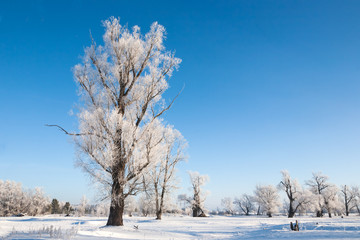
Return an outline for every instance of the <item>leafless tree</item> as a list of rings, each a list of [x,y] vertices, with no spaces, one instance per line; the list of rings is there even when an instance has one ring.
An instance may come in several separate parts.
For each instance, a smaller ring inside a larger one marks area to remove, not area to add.
[[[323,197],[322,195],[325,189],[326,190],[330,185],[328,182],[328,176],[324,175],[320,172],[315,172],[317,173],[312,173],[312,179],[307,181],[306,182],[306,186],[307,184],[310,188],[310,189],[315,195],[317,199],[316,208],[317,209],[316,214],[317,217],[322,217],[323,215],[323,211],[324,207],[323,202]]]
[[[354,199],[354,205],[359,215],[360,215],[360,190],[358,186],[354,186],[353,190],[355,198]]]
[[[223,210],[227,213],[226,214],[232,215],[234,214],[233,203],[232,199],[230,197],[226,197],[222,199],[221,200],[221,206],[225,209]]]
[[[254,204],[255,200],[254,197],[247,194],[243,194],[240,198],[235,198],[234,203],[239,209],[241,211],[246,215],[250,215],[250,214],[255,208]]]
[[[350,211],[354,208],[355,208],[355,204],[357,189],[359,189],[353,186],[349,188],[347,185],[343,185],[342,187],[341,185],[341,193],[342,193],[346,216],[349,216]]]
[[[255,190],[254,192],[256,203],[257,201],[259,205],[263,211],[265,211],[268,216],[268,217],[272,217],[272,214],[278,211],[278,207],[280,206],[279,196],[277,191],[275,187],[271,185],[266,185],[264,186],[258,185]]]
[[[157,133],[152,132],[154,123],[173,104],[166,105],[161,96],[168,87],[168,81],[174,69],[178,67],[180,59],[174,57],[173,53],[165,51],[163,43],[165,31],[164,27],[155,22],[146,35],[142,35],[138,26],[133,27],[132,31],[121,25],[118,18],[111,18],[104,22],[105,29],[104,40],[104,46],[99,46],[93,41],[91,46],[84,51],[83,63],[74,67],[74,75],[79,87],[79,92],[82,99],[82,107],[78,116],[80,125],[78,133],[71,133],[56,125],[67,134],[74,136],[79,150],[79,166],[97,182],[108,188],[111,201],[110,212],[107,225],[123,225],[124,202],[127,197],[140,191],[142,172],[154,163],[145,158],[146,145],[151,137]]]
[[[338,208],[340,204],[338,196],[339,189],[335,186],[335,185],[331,184],[322,192],[322,195],[324,203],[325,208],[328,213],[328,215],[331,219],[332,215],[332,211],[333,212]]]
[[[175,179],[176,165],[181,161],[185,159],[184,150],[187,144],[180,132],[174,129],[170,126],[163,129],[163,137],[161,142],[159,145],[161,149],[157,151],[157,157],[160,158],[149,170],[146,177],[144,177],[148,183],[147,191],[154,196],[155,202],[156,219],[161,220],[164,209],[166,196],[176,187],[175,183]],[[151,154],[151,150],[147,153]]]
[[[303,190],[301,186],[297,181],[296,179],[292,179],[289,174],[286,170],[285,170],[281,172],[282,174],[282,179],[278,186],[278,187],[286,193],[289,203],[288,217],[291,218],[295,216],[295,214],[298,210],[300,208],[305,205],[309,205],[312,204],[313,198],[311,192]]]
[[[201,175],[197,172],[195,172],[189,171],[190,180],[192,185],[193,195],[191,202],[193,214],[193,217],[205,216],[204,207],[203,205],[205,200],[205,194],[202,190],[202,186],[206,184],[209,180],[209,177],[206,175]]]

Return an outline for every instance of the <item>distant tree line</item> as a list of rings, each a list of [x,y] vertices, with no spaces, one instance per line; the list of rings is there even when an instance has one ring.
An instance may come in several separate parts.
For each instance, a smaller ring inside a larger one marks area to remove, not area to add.
[[[39,188],[28,190],[24,190],[21,184],[13,181],[4,181],[0,180],[0,216],[7,216],[16,215],[20,214],[25,213],[32,216],[45,213],[48,209],[50,203],[48,198],[44,195],[43,191]]]
[[[225,214],[230,215],[237,214],[250,215],[252,214],[261,215],[265,214],[270,217],[280,213],[285,214],[290,218],[294,217],[297,213],[298,215],[313,213],[316,217],[321,217],[327,214],[330,218],[334,215],[343,215],[348,216],[351,212],[360,214],[360,190],[359,186],[354,186],[342,185],[339,187],[329,182],[327,176],[319,172],[312,174],[312,178],[307,180],[303,186],[295,179],[291,177],[287,170],[281,172],[282,178],[277,186],[267,185],[258,185],[252,195],[246,194],[237,197],[233,200],[228,197],[222,199],[221,202],[222,209],[213,212],[213,214]],[[281,204],[279,191],[283,191],[286,197]]]
[[[171,190],[175,188],[173,174],[175,163],[181,159],[180,155],[173,155],[169,153],[169,156],[162,166],[154,166],[153,172],[159,171],[156,174],[144,176],[143,184],[145,190],[141,192],[138,196],[129,196],[125,202],[124,214],[131,216],[135,214],[139,216],[156,216],[156,219],[161,219],[162,213],[181,214],[191,215],[195,217],[206,216],[206,210],[204,207],[204,202],[206,198],[206,194],[202,188],[210,178],[206,175],[201,175],[197,172],[193,172],[189,171],[192,189],[192,193],[189,197],[185,194],[178,195],[177,202],[172,199]],[[61,202],[54,198],[52,200],[44,194],[41,188],[37,188],[28,190],[23,188],[21,183],[13,181],[4,181],[0,180],[0,216],[12,216],[17,215],[21,216],[25,215],[32,216],[50,214],[59,214],[80,216],[89,215],[101,217],[109,216],[109,207],[110,203],[107,200],[94,205],[90,205],[86,197],[82,197],[79,204],[71,206],[69,202]]]
[[[56,198],[50,201],[50,198],[45,195],[41,188],[37,187],[33,189],[23,189],[22,184],[14,181],[6,180],[7,181],[0,180],[0,216],[4,217],[9,216],[21,216],[26,215],[33,216],[47,214],[71,214],[69,213],[75,210],[71,207],[69,202],[63,203],[59,202]]]

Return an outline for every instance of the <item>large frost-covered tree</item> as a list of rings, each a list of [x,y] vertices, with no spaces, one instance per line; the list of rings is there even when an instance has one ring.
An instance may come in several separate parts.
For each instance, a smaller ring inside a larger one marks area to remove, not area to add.
[[[154,135],[152,125],[172,104],[165,105],[162,95],[168,87],[168,80],[181,61],[172,52],[166,51],[163,42],[165,35],[165,28],[156,22],[152,24],[149,32],[143,36],[140,32],[140,28],[136,26],[131,30],[119,24],[119,19],[113,17],[108,20],[104,21],[105,33],[103,37],[104,45],[99,47],[94,41],[90,47],[86,48],[83,63],[75,66],[74,71],[75,79],[79,86],[79,92],[82,98],[82,107],[78,115],[79,123],[79,133],[70,133],[61,128],[66,133],[75,136],[75,141],[79,149],[79,164],[94,180],[108,187],[111,199],[110,212],[107,225],[123,225],[124,200],[130,195],[134,194],[139,190],[141,173],[152,164],[145,156],[147,139]]]

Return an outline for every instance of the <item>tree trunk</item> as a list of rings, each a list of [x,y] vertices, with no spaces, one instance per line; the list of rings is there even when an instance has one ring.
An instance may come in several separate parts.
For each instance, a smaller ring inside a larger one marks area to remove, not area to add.
[[[198,217],[198,211],[197,207],[193,207],[193,217]]]
[[[108,226],[123,226],[123,220],[124,204],[124,200],[122,199],[116,200],[114,202],[112,198],[110,209],[110,212],[107,223]]]
[[[161,220],[162,210],[160,204],[159,198],[158,185],[156,181],[154,183],[155,199],[156,210],[155,208],[156,215],[156,220]]]
[[[356,203],[356,208],[358,212],[358,213],[360,217],[360,209],[358,205]]]
[[[160,200],[158,211],[157,209],[156,214],[156,220],[161,220],[162,218],[163,207],[164,203],[163,198],[163,193]]]
[[[288,218],[293,218],[295,214],[295,209],[293,207],[293,201],[290,201],[288,214]]]
[[[161,220],[162,216],[162,211],[157,211],[156,214],[156,220]]]
[[[202,215],[206,215],[202,212],[204,211],[197,205],[193,207],[193,217],[198,217]]]
[[[257,215],[260,215],[260,206],[259,204],[257,211]]]
[[[318,217],[322,217],[323,215],[322,210],[318,210],[316,213],[317,218]]]
[[[124,205],[123,191],[123,187],[119,182],[117,175],[113,176],[113,182],[111,195],[111,199],[110,212],[107,223],[108,226],[123,226],[123,216],[125,204]]]

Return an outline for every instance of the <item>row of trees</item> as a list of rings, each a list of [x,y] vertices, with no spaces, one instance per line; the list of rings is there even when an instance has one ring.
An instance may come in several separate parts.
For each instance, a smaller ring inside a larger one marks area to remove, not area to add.
[[[243,214],[248,215],[252,213],[261,214],[266,213],[270,218],[274,213],[278,213],[282,208],[289,218],[294,217],[296,213],[305,213],[314,212],[317,217],[322,217],[326,212],[330,218],[334,214],[349,216],[350,211],[357,211],[360,215],[360,191],[358,186],[352,186],[342,185],[340,188],[328,181],[328,177],[320,172],[313,174],[311,179],[305,182],[304,187],[285,170],[281,172],[282,178],[277,187],[270,185],[257,185],[253,195],[244,194],[239,198],[235,198],[234,202],[229,198],[223,198],[221,204],[227,214],[233,214],[235,207]],[[286,196],[283,205],[280,200],[279,190],[284,192]]]
[[[46,214],[74,214],[80,216],[91,212],[91,207],[88,203],[88,201],[85,196],[83,196],[80,203],[76,207],[71,206],[69,202],[61,202],[56,199],[51,199],[47,196],[46,196],[41,188],[37,187],[33,189],[24,189],[21,183],[13,181],[7,180],[6,181],[0,180],[0,216],[4,217],[17,215],[21,216],[23,214],[31,216],[41,215]]]
[[[0,216],[6,216],[17,215],[22,213],[26,213],[33,216],[44,213],[49,211],[50,202],[49,198],[44,195],[43,191],[39,188],[28,190],[23,189],[21,183],[14,182],[9,180],[5,181],[0,180]]]
[[[60,214],[81,216],[85,215],[100,216],[108,216],[110,204],[105,201],[92,206],[84,195],[78,205],[71,206],[69,202],[61,202],[54,198],[50,202],[50,198],[44,195],[43,191],[39,188],[28,190],[24,189],[21,184],[13,181],[0,181],[0,216],[7,216],[20,215],[24,214],[33,216],[47,214]],[[170,190],[176,185],[162,186],[159,187],[160,191],[156,191],[156,184],[151,184],[158,181],[152,181],[146,182],[146,191],[142,192],[137,198],[130,196],[126,199],[125,204],[124,212],[130,216],[135,213],[138,215],[145,216],[155,215],[157,219],[162,219],[158,211],[165,212],[192,215],[196,217],[201,216],[205,214],[205,210],[203,205],[205,200],[205,195],[201,188],[208,180],[208,176],[202,176],[197,172],[189,172],[193,190],[193,195],[190,197],[184,194],[178,196],[178,205],[172,198]],[[173,169],[169,169],[169,175],[173,174]],[[160,179],[161,173],[156,175]],[[149,175],[152,177],[155,175]]]
[[[204,203],[206,199],[207,192],[203,191],[203,186],[209,181],[209,177],[206,175],[201,175],[197,172],[189,171],[189,175],[191,184],[191,189],[192,193],[190,196],[183,194],[178,195],[176,204],[170,190],[175,188],[175,184],[171,185],[172,188],[166,188],[166,194],[163,194],[164,198],[159,197],[160,194],[156,192],[155,184],[150,184],[155,182],[149,182],[146,186],[151,186],[136,197],[130,196],[126,199],[125,204],[124,212],[130,216],[131,216],[135,213],[142,216],[148,216],[152,215],[156,216],[156,219],[161,219],[161,215],[159,216],[159,200],[164,201],[161,205],[161,214],[164,212],[175,214],[180,214],[191,215],[194,217],[204,217],[207,211],[204,207]],[[97,207],[105,205],[101,203],[91,207],[91,213],[94,215],[98,215]]]

